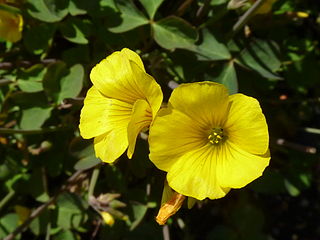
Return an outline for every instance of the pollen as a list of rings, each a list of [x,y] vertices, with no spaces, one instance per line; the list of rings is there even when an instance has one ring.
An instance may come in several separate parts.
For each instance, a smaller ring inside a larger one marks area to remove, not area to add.
[[[217,128],[213,128],[210,133],[208,137],[209,142],[214,145],[217,145],[221,143],[226,137],[226,135],[224,133],[223,129],[220,127],[215,127]]]

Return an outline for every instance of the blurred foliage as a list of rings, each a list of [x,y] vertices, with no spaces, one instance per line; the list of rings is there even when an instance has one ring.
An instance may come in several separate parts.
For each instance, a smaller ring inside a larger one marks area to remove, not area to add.
[[[26,227],[15,239],[53,239],[57,240],[96,239],[167,239],[167,230],[172,239],[258,240],[277,239],[292,239],[315,240],[320,238],[319,218],[320,214],[320,169],[318,152],[320,145],[320,47],[320,6],[318,0],[285,0],[271,1],[256,13],[245,26],[236,33],[232,30],[234,25],[255,1],[219,0],[133,0],[24,0],[0,0],[0,11],[12,11],[23,16],[23,30],[21,40],[14,43],[1,39],[0,44],[0,187],[0,239],[5,237],[29,217],[31,211],[53,198],[53,202]],[[160,206],[165,174],[156,169],[148,159],[148,145],[144,139],[139,139],[133,159],[129,161],[124,155],[113,165],[102,164],[95,158],[91,141],[82,140],[79,136],[78,125],[83,98],[91,85],[89,75],[91,68],[110,53],[125,47],[138,51],[142,58],[148,73],[154,76],[163,89],[166,100],[170,94],[173,82],[215,81],[225,84],[232,93],[241,92],[259,99],[268,122],[270,133],[271,164],[262,177],[243,189],[233,190],[223,199],[199,202],[189,211],[185,206],[170,220],[164,230],[153,220]]]

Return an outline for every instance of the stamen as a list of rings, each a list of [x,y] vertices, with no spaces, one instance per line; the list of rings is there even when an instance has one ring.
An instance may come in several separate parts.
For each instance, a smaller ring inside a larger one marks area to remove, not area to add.
[[[222,142],[226,137],[224,133],[222,128],[220,127],[216,127],[215,129],[214,127],[208,137],[209,142],[214,145],[216,145]]]

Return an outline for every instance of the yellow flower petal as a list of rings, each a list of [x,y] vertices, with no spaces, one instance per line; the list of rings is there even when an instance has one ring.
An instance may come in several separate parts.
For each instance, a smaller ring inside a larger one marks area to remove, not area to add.
[[[267,152],[269,140],[268,127],[266,121],[258,101],[251,97],[246,96],[242,94],[234,94],[229,97],[231,105],[228,117],[224,127],[227,130],[228,140],[235,144],[239,147],[248,152],[254,154],[263,154]]]
[[[23,224],[28,218],[29,217],[31,213],[31,209],[28,208],[20,205],[16,205],[15,204],[14,209],[17,214],[19,218],[19,225]]]
[[[216,168],[216,174],[220,185],[224,187],[237,188],[243,187],[257,178],[261,176],[264,170],[268,166],[270,159],[270,155],[268,151],[264,156],[253,155],[243,150],[236,145],[230,142],[226,142],[219,150],[218,155],[217,153],[218,158]]]
[[[2,10],[0,10],[0,38],[12,42],[16,42],[20,40],[22,36],[23,19],[21,15],[19,14],[12,13],[8,11]]]
[[[191,117],[194,121],[199,123],[202,127],[215,126],[221,126],[225,120],[226,115],[228,111],[228,92],[226,88],[221,84],[210,82],[197,82],[199,83],[182,84],[173,91],[171,96],[169,100],[169,104],[174,108],[178,110]]]
[[[137,80],[132,71],[130,61],[133,62],[137,60],[128,58],[134,56],[134,53],[130,54],[128,53],[132,50],[128,50],[124,51],[117,51],[113,53],[96,65],[92,70],[90,76],[91,80],[96,88],[106,96],[128,102],[133,104],[137,99],[144,99],[144,93],[140,91],[139,83],[135,81]],[[137,66],[141,65],[140,63],[136,63]],[[145,71],[139,67],[142,72]]]
[[[145,100],[140,99],[135,102],[135,103],[133,107],[131,119],[128,125],[127,131],[128,135],[128,141],[129,145],[127,153],[128,158],[131,159],[135,148],[136,142],[137,137],[140,132],[141,131],[149,126],[152,120],[152,115],[151,111],[150,106]]]
[[[296,11],[296,16],[300,18],[308,18],[309,16],[309,14],[305,12],[298,11],[297,13]]]
[[[215,153],[209,144],[197,149],[188,152],[180,157],[173,165],[167,175],[167,179],[170,187],[179,193],[183,194],[183,195],[195,198],[199,200],[202,200],[208,197],[211,199],[215,199],[224,197],[230,189],[228,188],[224,188],[220,186],[216,176],[216,158]]]
[[[185,84],[175,89],[169,100],[168,108],[160,111],[150,128],[149,140],[150,148],[150,159],[157,167],[167,172],[167,180],[170,187],[180,194],[201,200],[207,197],[212,199],[221,198],[232,188],[242,187],[260,176],[269,163],[270,157],[268,150],[268,131],[266,122],[258,102],[254,99],[241,94],[237,94],[229,97],[224,87],[219,84],[206,82],[200,83]]]
[[[130,61],[130,64],[133,76],[137,86],[137,87],[141,93],[142,92],[144,96],[142,99],[145,99],[150,105],[152,111],[152,115],[153,119],[154,119],[161,106],[163,98],[163,96],[161,88],[154,79],[153,77],[146,73],[140,68],[136,62]]]
[[[118,127],[122,128],[126,128],[130,120],[131,113],[132,109],[132,105],[128,103],[114,99],[108,98],[104,96],[94,86],[89,89],[86,97],[84,102],[84,106],[81,111],[80,122],[79,128],[82,137],[87,139],[101,135]]]
[[[206,143],[205,135],[206,131],[199,127],[192,118],[177,110],[170,108],[160,110],[153,124],[150,128],[148,142],[149,140],[150,153],[149,158],[158,168],[165,171],[169,171],[171,166],[182,154],[191,150],[204,146]]]
[[[105,212],[100,212],[101,215],[105,223],[106,224],[110,226],[113,226],[115,222],[115,220],[113,216],[108,212],[107,212],[103,211]]]
[[[129,141],[128,157],[131,158],[134,151],[137,136],[142,129],[148,127],[155,117],[161,105],[163,99],[161,88],[151,76],[146,73],[142,61],[138,55],[132,51],[126,48],[113,53],[94,67],[91,72],[90,77],[94,85],[87,94],[81,114],[80,125],[80,133],[85,138],[90,138],[95,137],[95,150],[97,156],[106,162],[112,162],[120,156],[128,146]]]
[[[144,64],[143,63],[139,55],[133,51],[127,48],[123,48],[120,52],[127,56],[126,57],[126,58],[133,62],[137,64],[139,68],[145,72]]]
[[[119,127],[107,133],[97,137],[95,137],[94,142],[94,147],[96,155],[96,157],[101,159],[104,162],[111,163],[115,161],[117,159],[124,153],[128,146],[127,131],[127,127],[123,128]]]

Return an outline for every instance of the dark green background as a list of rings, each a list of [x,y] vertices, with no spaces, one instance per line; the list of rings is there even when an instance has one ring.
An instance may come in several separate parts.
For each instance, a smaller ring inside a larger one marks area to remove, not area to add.
[[[316,240],[320,238],[320,205],[319,201],[320,179],[319,151],[320,117],[320,53],[319,49],[320,29],[320,6],[318,0],[278,0],[269,14],[252,16],[245,28],[234,34],[231,28],[250,6],[246,6],[233,10],[227,9],[228,0],[171,1],[167,0],[30,0],[11,3],[23,14],[24,26],[22,39],[16,43],[0,41],[0,240],[18,226],[18,216],[13,207],[17,205],[35,209],[55,195],[71,175],[78,170],[83,170],[79,177],[40,215],[15,239],[52,239],[56,240],[93,239],[166,239],[162,228],[153,220],[159,209],[165,173],[156,169],[148,159],[148,146],[145,140],[139,138],[133,159],[129,160],[123,155],[115,165],[102,164],[94,192],[95,196],[105,193],[120,193],[118,200],[126,204],[125,208],[117,208],[120,203],[115,201],[107,208],[117,216],[128,215],[127,221],[116,218],[114,226],[110,227],[101,222],[101,217],[88,203],[88,188],[94,165],[100,162],[93,156],[92,141],[83,141],[78,132],[79,116],[85,94],[90,86],[89,73],[93,66],[112,52],[126,47],[138,52],[142,58],[147,71],[161,85],[166,101],[172,90],[167,84],[171,81],[178,82],[213,81],[225,84],[231,93],[239,92],[258,98],[267,119],[270,135],[271,163],[262,177],[240,190],[233,190],[224,198],[217,200],[206,200],[197,204],[189,211],[185,206],[171,219],[164,231],[169,231],[171,239],[256,240]],[[300,19],[297,15],[298,10],[307,13],[309,17]]]

